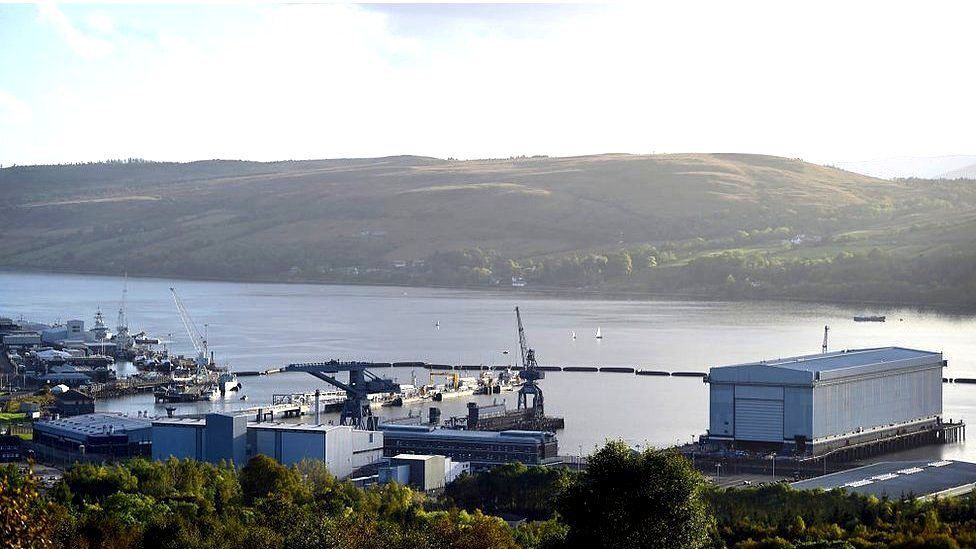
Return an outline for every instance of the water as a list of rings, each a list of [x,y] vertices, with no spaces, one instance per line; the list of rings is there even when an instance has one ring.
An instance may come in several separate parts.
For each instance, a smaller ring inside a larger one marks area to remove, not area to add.
[[[231,283],[152,279],[128,279],[129,329],[169,339],[171,352],[193,354],[168,288],[176,287],[199,328],[206,331],[218,361],[237,370],[267,369],[294,362],[336,359],[386,362],[419,360],[433,363],[508,364],[517,359],[518,344],[513,307],[520,306],[529,342],[536,349],[540,364],[638,367],[674,371],[706,371],[711,366],[819,352],[825,324],[830,325],[830,349],[896,345],[943,352],[949,362],[946,377],[976,377],[976,317],[905,309],[867,309],[842,306],[783,302],[604,301],[545,297],[514,290],[491,292],[411,288]],[[559,436],[562,454],[586,452],[609,438],[621,438],[633,444],[662,446],[689,441],[707,428],[708,387],[700,379],[567,372],[549,373],[543,383],[547,413],[565,417],[567,428]],[[0,315],[43,322],[81,318],[89,324],[99,306],[113,326],[124,280],[118,277],[42,274],[0,273]],[[236,409],[270,402],[272,394],[334,389],[305,374],[282,374],[242,378],[247,403],[235,397],[221,402],[178,404],[179,413]],[[945,384],[944,413],[945,418],[976,418],[976,386]],[[165,414],[149,395],[98,402],[98,409]],[[929,448],[910,456],[976,460],[976,444]],[[468,397],[439,404],[444,417],[463,414]],[[854,323],[851,316],[868,313],[887,314],[887,323]],[[383,408],[381,416],[425,412],[430,402],[402,409]],[[399,367],[382,372],[409,384],[411,369]],[[514,407],[514,393],[498,395]],[[427,381],[427,371],[417,370],[418,381]],[[496,397],[480,396],[472,399],[489,403]],[[599,326],[604,339],[594,338]]]

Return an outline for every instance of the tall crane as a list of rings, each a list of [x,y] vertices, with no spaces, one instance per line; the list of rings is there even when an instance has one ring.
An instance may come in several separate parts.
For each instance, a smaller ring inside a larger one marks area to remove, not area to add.
[[[355,362],[341,362],[334,360],[326,362],[289,364],[284,371],[305,372],[346,392],[346,399],[340,414],[340,425],[351,425],[360,429],[376,430],[379,421],[372,413],[369,400],[369,394],[400,392],[400,386],[392,380],[380,377],[370,372],[368,368],[379,366],[371,363]],[[348,383],[341,382],[333,375],[340,372],[348,372]]]
[[[519,376],[526,382],[519,389],[517,409],[531,410],[538,416],[542,416],[544,412],[544,399],[542,390],[536,382],[545,377],[545,372],[538,369],[538,365],[535,356],[535,350],[529,347],[525,334],[518,306],[514,308],[516,313],[520,349],[521,353],[521,364],[523,369]],[[529,394],[533,396],[530,407],[528,398]]]
[[[182,322],[186,331],[197,354],[197,364],[198,368],[207,368],[210,364],[207,340],[199,331],[189,314],[181,299],[175,289],[171,287],[171,291]]]

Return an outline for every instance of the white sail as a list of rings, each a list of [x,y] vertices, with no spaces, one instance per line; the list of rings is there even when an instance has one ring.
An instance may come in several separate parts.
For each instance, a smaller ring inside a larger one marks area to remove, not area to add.
[[[600,327],[598,327],[596,333],[596,337],[597,339],[601,339],[603,338]]]

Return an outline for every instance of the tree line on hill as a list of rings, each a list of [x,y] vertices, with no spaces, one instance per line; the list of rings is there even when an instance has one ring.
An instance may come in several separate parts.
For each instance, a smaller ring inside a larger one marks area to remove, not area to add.
[[[867,549],[933,547],[949,549],[976,545],[976,494],[928,501],[879,499],[838,491],[796,491],[783,484],[743,489],[716,489],[678,453],[649,449],[637,453],[621,442],[611,442],[591,456],[584,472],[512,465],[458,478],[440,497],[427,497],[405,486],[389,484],[362,489],[335,479],[321,462],[308,461],[287,468],[264,456],[255,457],[239,471],[229,465],[182,461],[151,462],[139,459],[115,465],[76,465],[67,471],[62,481],[41,494],[36,479],[11,464],[0,470],[0,544],[6,547],[187,547],[314,548],[405,547],[444,548],[683,547]],[[495,514],[514,513],[531,519],[513,529]]]

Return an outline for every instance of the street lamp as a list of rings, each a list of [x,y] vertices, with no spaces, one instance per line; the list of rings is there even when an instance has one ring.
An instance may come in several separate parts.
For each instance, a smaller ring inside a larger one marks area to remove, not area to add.
[[[772,466],[772,480],[775,484],[776,479],[775,474],[776,455],[777,454],[773,453],[769,455],[769,456]]]
[[[720,475],[719,475],[721,464],[722,463],[717,463],[715,464],[716,470],[716,479],[718,479]]]

